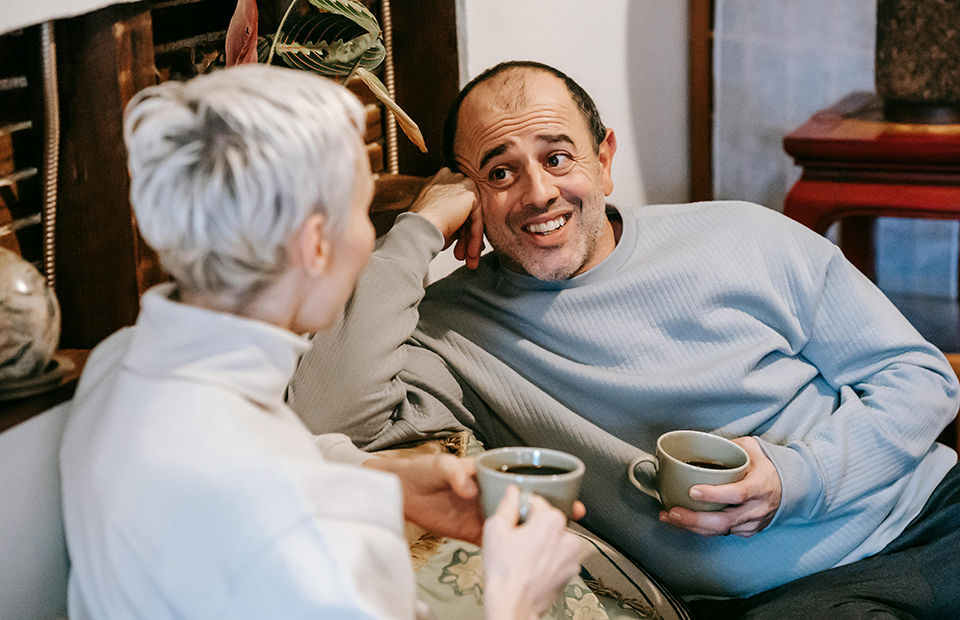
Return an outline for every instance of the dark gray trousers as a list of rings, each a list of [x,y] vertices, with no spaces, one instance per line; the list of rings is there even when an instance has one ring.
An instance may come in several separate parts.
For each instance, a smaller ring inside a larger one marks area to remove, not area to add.
[[[697,620],[832,620],[873,619],[960,620],[960,463],[951,469],[932,494],[924,508],[901,535],[877,555],[840,567],[814,574],[746,599],[691,602],[689,606]]]

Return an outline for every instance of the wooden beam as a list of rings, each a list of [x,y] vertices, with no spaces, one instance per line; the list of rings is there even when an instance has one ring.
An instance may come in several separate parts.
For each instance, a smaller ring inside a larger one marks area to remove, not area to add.
[[[692,201],[711,200],[713,196],[712,134],[713,130],[713,91],[712,62],[714,0],[689,0],[689,109],[690,197]]]
[[[118,328],[134,323],[139,308],[139,290],[137,276],[137,236],[128,197],[129,187],[122,133],[122,113],[128,101],[139,89],[155,82],[151,20],[149,10],[139,5],[115,5],[86,15],[57,22],[56,31],[61,117],[61,138],[58,211],[56,234],[57,270],[57,292],[63,315],[61,348],[90,349]]]
[[[441,144],[442,128],[446,113],[459,91],[459,65],[455,0],[422,0],[411,2],[393,0],[391,4],[393,27],[393,48],[396,96],[397,102],[421,128],[429,153],[423,154],[398,129],[398,153],[400,174],[427,176],[442,168]]]

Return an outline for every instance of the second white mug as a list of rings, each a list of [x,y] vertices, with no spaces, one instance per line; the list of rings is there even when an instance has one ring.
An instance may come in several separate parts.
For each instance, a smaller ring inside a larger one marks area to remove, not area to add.
[[[695,511],[709,512],[723,510],[727,504],[707,502],[692,499],[689,495],[690,487],[701,484],[716,485],[736,482],[745,476],[750,463],[749,455],[737,444],[727,439],[708,433],[690,430],[676,430],[661,435],[657,442],[656,456],[645,453],[632,460],[628,467],[628,476],[632,484],[643,492],[657,499],[666,511],[678,505]],[[637,477],[637,469],[645,464],[653,471]]]

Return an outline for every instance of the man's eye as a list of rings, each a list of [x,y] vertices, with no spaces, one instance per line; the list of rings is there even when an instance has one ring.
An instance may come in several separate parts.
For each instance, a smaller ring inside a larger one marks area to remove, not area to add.
[[[492,182],[502,182],[507,180],[511,177],[509,171],[505,168],[496,168],[491,170],[487,178]]]
[[[570,161],[569,155],[562,153],[551,153],[546,159],[546,165],[549,167],[559,167]]]

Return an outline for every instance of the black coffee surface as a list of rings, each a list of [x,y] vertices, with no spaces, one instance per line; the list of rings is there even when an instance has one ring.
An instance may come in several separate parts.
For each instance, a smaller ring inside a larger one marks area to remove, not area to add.
[[[500,467],[499,471],[519,475],[540,475],[545,476],[569,473],[571,470],[565,468],[552,466],[524,465],[515,465],[509,466],[505,465]]]
[[[732,467],[725,464],[707,461],[691,460],[693,461],[683,461],[686,463],[693,466],[702,468],[719,470],[726,469],[732,469]]]

